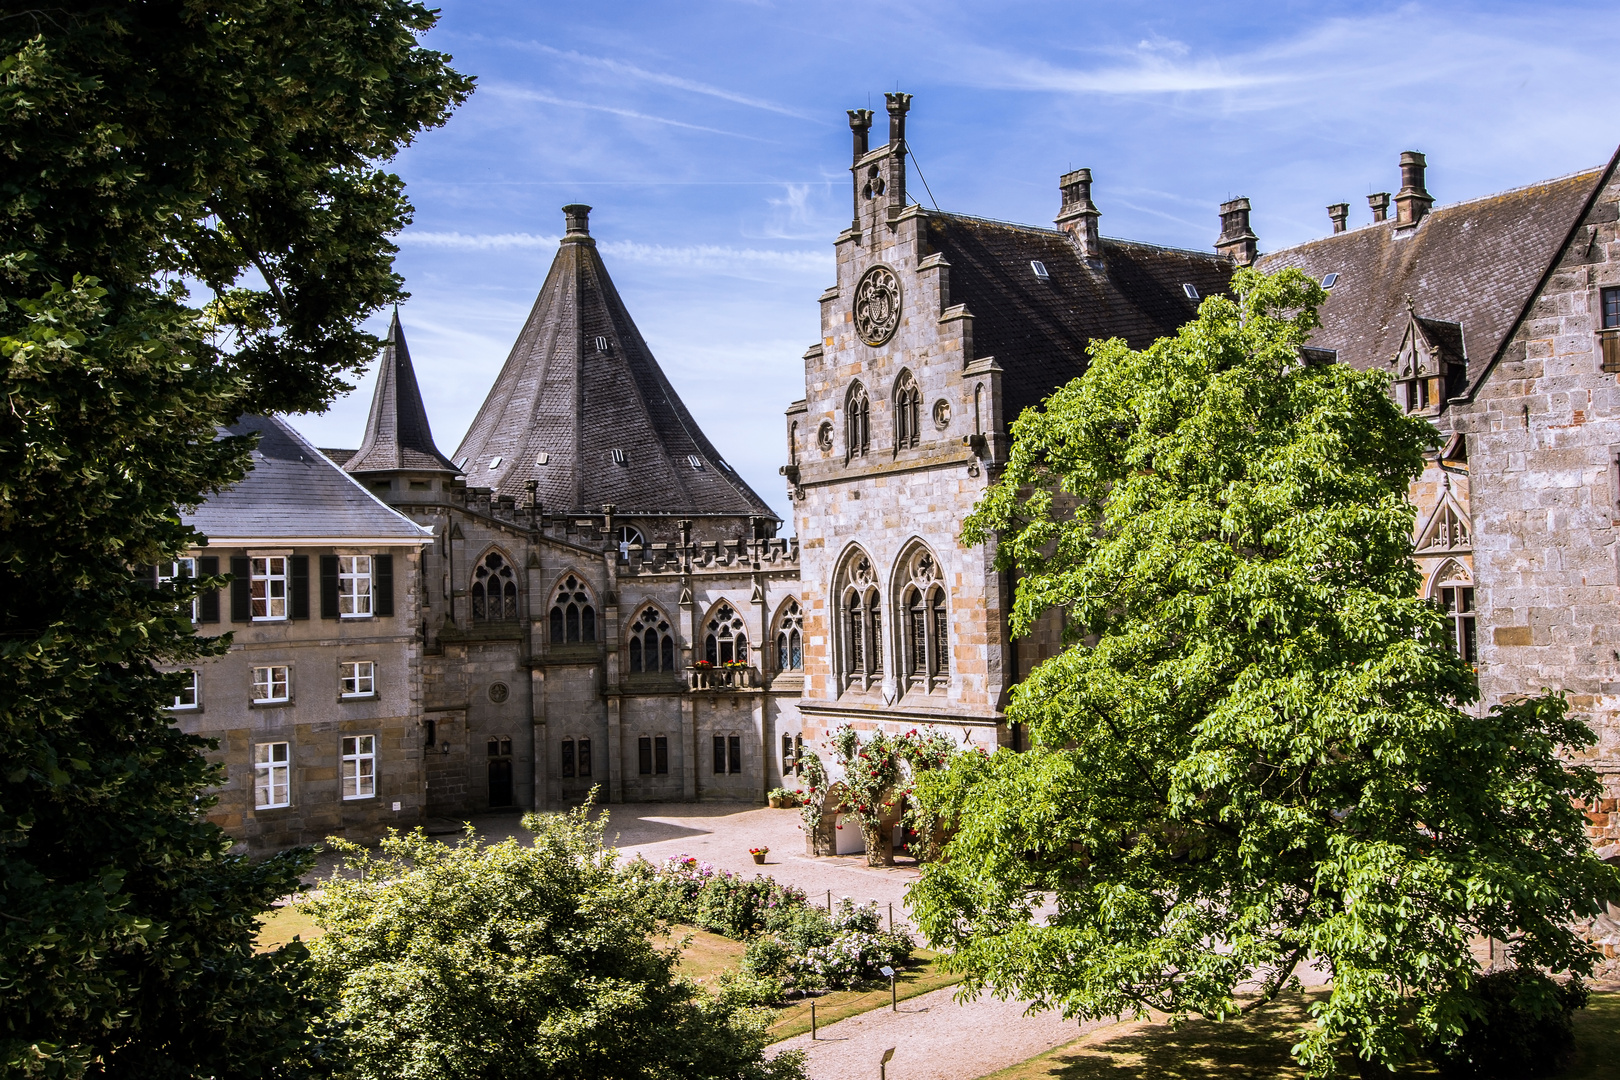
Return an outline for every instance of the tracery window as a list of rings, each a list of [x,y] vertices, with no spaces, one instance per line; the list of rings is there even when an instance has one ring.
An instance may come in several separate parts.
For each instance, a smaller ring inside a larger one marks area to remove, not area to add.
[[[722,601],[714,610],[707,624],[705,642],[705,659],[717,666],[729,663],[744,663],[749,659],[745,625],[742,619],[729,603]]]
[[[895,449],[918,447],[920,436],[920,408],[921,394],[915,378],[909,371],[903,371],[896,383],[893,396],[895,413]]]
[[[633,673],[675,671],[674,639],[670,622],[657,608],[650,606],[645,607],[631,624],[628,648],[629,658],[629,671]]]
[[[501,554],[490,551],[476,567],[471,592],[472,619],[492,621],[510,621],[518,619],[517,588],[514,572]]]
[[[949,625],[947,600],[936,558],[925,548],[920,548],[902,563],[907,580],[900,599],[906,623],[902,631],[901,651],[904,657],[908,687],[927,690],[945,686],[949,677]]]
[[[780,672],[799,671],[803,668],[802,644],[803,640],[802,613],[797,601],[789,598],[778,618],[776,641],[776,670]]]
[[[628,559],[630,546],[636,546],[645,548],[645,540],[640,530],[632,526],[620,526],[615,533],[621,559]]]
[[[846,563],[839,589],[842,630],[842,684],[845,688],[854,687],[865,689],[881,678],[883,669],[882,611],[875,573],[868,558],[863,554],[858,554]]]
[[[1447,560],[1436,574],[1431,594],[1433,601],[1447,617],[1450,624],[1450,648],[1469,664],[1477,663],[1476,615],[1474,589],[1467,570],[1455,560]]]
[[[846,461],[867,454],[870,438],[870,401],[864,388],[858,381],[850,389],[846,397],[845,408],[846,438]]]
[[[596,614],[583,582],[574,575],[569,574],[559,587],[550,612],[550,639],[553,644],[588,642],[596,642]]]

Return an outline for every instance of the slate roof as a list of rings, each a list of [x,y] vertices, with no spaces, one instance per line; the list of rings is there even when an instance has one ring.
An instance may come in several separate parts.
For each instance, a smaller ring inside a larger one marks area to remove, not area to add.
[[[529,316],[503,368],[454,457],[464,465],[468,485],[523,498],[526,480],[538,481],[537,498],[549,512],[597,513],[609,502],[621,513],[776,516],[734,471],[700,429],[665,376],[621,300],[585,224],[586,207],[570,207],[577,221],[564,238]]]
[[[1256,265],[1268,272],[1296,266],[1318,281],[1330,272],[1340,275],[1321,311],[1322,327],[1312,335],[1311,345],[1337,351],[1337,360],[1362,368],[1391,364],[1409,321],[1407,297],[1431,338],[1453,355],[1467,355],[1468,394],[1478,387],[1582,215],[1606,170],[1599,168],[1466,202],[1435,208],[1414,227],[1399,228],[1393,219],[1262,256]],[[1460,324],[1461,337],[1441,327],[1439,323]]]
[[[1085,370],[1090,340],[1121,337],[1135,349],[1172,334],[1196,315],[1198,300],[1187,297],[1183,285],[1192,284],[1201,297],[1225,291],[1234,265],[1223,256],[1104,238],[1102,266],[1094,267],[1081,257],[1070,237],[1063,231],[928,211],[929,248],[943,254],[949,264],[949,302],[965,304],[972,316],[975,359],[993,355],[1003,370],[1004,419],[1009,422]],[[1038,279],[1030,261],[1042,261],[1050,277]]]
[[[183,519],[220,546],[243,541],[332,540],[359,540],[394,545],[427,542],[433,534],[384,504],[308,442],[280,417],[247,415],[220,433],[242,435],[257,432],[261,436],[252,456],[252,469],[241,482],[215,495]]]
[[[455,473],[459,471],[437,448],[433,440],[396,306],[379,366],[373,400],[362,445],[342,464],[348,472],[358,474],[406,470],[410,471]]]

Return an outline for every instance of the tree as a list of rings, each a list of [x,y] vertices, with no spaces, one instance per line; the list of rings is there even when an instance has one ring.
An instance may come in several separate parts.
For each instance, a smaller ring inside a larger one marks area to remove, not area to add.
[[[307,904],[326,933],[310,945],[320,987],[336,1003],[333,1018],[342,1052],[341,1074],[359,1080],[501,1077],[511,1080],[592,1080],[596,1078],[802,1080],[802,1056],[793,1052],[765,1058],[765,1018],[755,1010],[739,1009],[676,975],[678,949],[659,949],[650,938],[659,931],[644,878],[615,869],[616,853],[602,847],[602,825],[583,808],[566,815],[529,815],[523,824],[534,832],[532,845],[481,843],[470,830],[460,844],[444,846],[420,831],[383,840],[380,858],[342,841],[349,877],[334,875]]]
[[[966,524],[966,543],[996,543],[999,566],[1019,574],[1012,632],[1024,635],[1043,612],[1056,608],[1066,621],[1066,646],[1015,689],[1007,714],[1031,732],[1030,752],[960,760],[928,790],[956,835],[911,894],[921,929],[952,949],[972,991],[991,985],[1082,1018],[1159,1008],[1174,1017],[1231,1015],[1239,982],[1260,980],[1246,1010],[1273,999],[1308,961],[1326,968],[1333,987],[1295,1053],[1320,1074],[1345,1052],[1388,1064],[1412,1052],[1400,1011],[1415,996],[1419,1029],[1451,1032],[1476,1012],[1470,936],[1491,935],[1522,965],[1586,973],[1594,955],[1569,927],[1617,885],[1589,848],[1578,803],[1598,791],[1593,772],[1559,759],[1594,740],[1554,693],[1478,713],[1472,669],[1446,647],[1442,615],[1418,595],[1407,491],[1436,432],[1392,405],[1385,374],[1301,360],[1324,293],[1295,270],[1268,277],[1240,269],[1230,297],[1209,297],[1179,334],[1138,352],[1115,340],[1093,344],[1089,370],[1014,423],[1011,461]],[[1045,899],[1056,903],[1049,919],[1031,921]]]
[[[401,293],[388,237],[410,218],[400,180],[378,168],[421,129],[442,123],[472,85],[415,40],[435,19],[422,5],[394,0],[170,0],[136,5],[107,1],[9,12],[0,20],[0,382],[0,730],[7,752],[0,780],[0,1062],[18,1075],[249,1076],[295,1070],[314,1053],[300,947],[260,957],[252,949],[257,914],[295,887],[306,859],[297,853],[254,863],[228,854],[230,838],[202,819],[219,774],[165,716],[178,680],[163,671],[225,649],[227,641],[194,637],[189,599],[222,578],[143,588],[134,567],[165,562],[204,539],[183,526],[177,513],[244,475],[250,445],[214,434],[244,412],[322,408],[377,348],[359,322]]]

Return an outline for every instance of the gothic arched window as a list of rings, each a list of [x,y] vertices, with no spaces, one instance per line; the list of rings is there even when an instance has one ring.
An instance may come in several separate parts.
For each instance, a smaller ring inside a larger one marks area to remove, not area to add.
[[[1448,559],[1431,579],[1431,599],[1445,614],[1450,624],[1450,648],[1470,664],[1477,663],[1478,654],[1476,630],[1475,592],[1469,571],[1455,559]]]
[[[714,608],[706,627],[705,646],[705,659],[717,666],[729,663],[745,663],[748,659],[748,649],[745,623],[729,603],[723,601]]]
[[[510,621],[518,619],[517,588],[514,572],[501,554],[491,551],[476,567],[470,592],[472,617],[476,620],[499,621]]]
[[[895,415],[895,449],[918,447],[920,436],[920,390],[914,377],[909,371],[903,371],[896,381],[893,396]]]
[[[630,673],[675,671],[674,638],[669,620],[653,606],[645,607],[631,624],[628,648]]]
[[[594,642],[596,638],[596,613],[583,583],[575,575],[569,575],[559,587],[550,612],[550,639],[553,644],[584,642]]]
[[[901,604],[905,619],[900,645],[904,660],[908,688],[933,689],[945,685],[949,676],[949,623],[946,596],[937,562],[932,553],[925,548],[920,548],[901,564],[907,581],[902,593]]]
[[[776,640],[776,670],[780,672],[799,671],[803,668],[802,644],[803,640],[802,623],[802,613],[797,600],[789,598],[778,617]]]
[[[883,652],[881,598],[876,583],[876,576],[869,559],[863,554],[858,553],[846,562],[839,587],[842,644],[841,657],[842,687],[858,686],[864,689],[880,678],[883,670]]]
[[[870,438],[870,401],[864,388],[858,381],[848,391],[845,404],[846,438],[846,461],[857,456],[864,456],[868,450]]]

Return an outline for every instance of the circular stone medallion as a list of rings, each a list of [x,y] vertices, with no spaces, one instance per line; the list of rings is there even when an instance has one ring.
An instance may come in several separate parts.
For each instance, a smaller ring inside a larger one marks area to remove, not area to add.
[[[951,417],[951,411],[949,403],[946,399],[941,398],[935,402],[932,408],[932,418],[937,429],[942,430],[946,429],[949,425]]]
[[[891,338],[898,326],[901,307],[901,286],[894,273],[886,266],[878,265],[870,268],[862,277],[855,290],[854,307],[854,319],[857,332],[864,343],[875,347],[884,344]]]
[[[509,695],[509,689],[506,683],[497,682],[490,685],[488,689],[488,696],[491,702],[498,704],[505,702]]]

